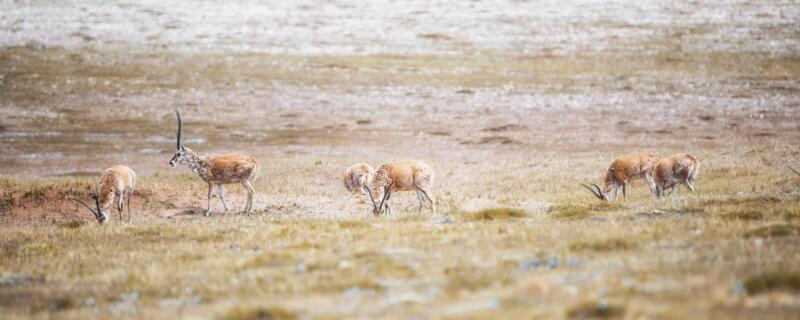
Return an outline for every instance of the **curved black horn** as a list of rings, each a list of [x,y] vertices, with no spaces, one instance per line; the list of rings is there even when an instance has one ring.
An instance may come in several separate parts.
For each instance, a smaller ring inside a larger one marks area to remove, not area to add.
[[[595,190],[585,184],[583,184],[581,183],[580,185],[587,189],[600,200],[604,200],[604,198],[602,195],[602,194],[597,186],[593,184],[593,186],[597,187],[598,191],[596,193]]]
[[[377,205],[372,194],[370,189],[369,186],[365,186],[365,187],[368,192],[369,197],[373,206],[374,210],[377,210]]]
[[[70,199],[79,203],[83,205],[94,215],[96,219],[99,219],[99,213],[95,212],[90,206],[81,200],[76,198],[70,198]]]
[[[795,173],[799,175],[800,175],[800,172],[799,172],[795,169],[790,166],[786,166]]]
[[[383,210],[383,206],[385,201],[386,200],[389,193],[389,190],[394,183],[393,181],[393,183],[389,185],[390,186],[384,188],[384,193],[381,202],[380,206],[380,210]]]
[[[601,196],[601,199],[606,200],[606,198],[605,194],[604,194],[599,186],[595,184],[591,184],[596,188],[598,194]]]
[[[100,208],[99,198],[100,196],[99,181],[94,192],[94,197],[97,210],[97,217],[99,221],[102,212]]]
[[[179,150],[181,146],[181,132],[182,124],[179,110],[176,107],[175,114],[176,112],[177,124],[177,142],[176,149]]]

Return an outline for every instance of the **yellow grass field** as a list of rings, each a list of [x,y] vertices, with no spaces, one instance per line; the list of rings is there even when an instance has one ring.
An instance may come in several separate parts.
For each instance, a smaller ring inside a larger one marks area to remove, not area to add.
[[[256,2],[251,1],[154,3],[89,1],[78,6],[54,3],[0,3],[0,248],[0,319],[681,319],[800,319],[800,176],[788,168],[800,169],[800,6],[792,1],[676,2],[639,1],[493,2]],[[578,184],[599,183],[613,158],[632,152],[691,153],[701,162],[694,193],[682,187],[675,196],[654,199],[641,179],[628,188],[628,201],[601,202]],[[346,192],[340,175],[353,162],[381,163],[407,158],[425,161],[437,170],[432,190],[439,213],[418,212],[413,192],[397,193],[391,199],[394,215],[373,217],[368,196]],[[201,154],[239,152],[255,156],[261,164],[252,215],[242,213],[247,194],[241,186],[227,186],[228,215],[214,196],[211,216],[204,217],[207,185],[187,169],[168,167],[175,147],[175,107],[182,110],[184,144]],[[140,176],[132,204],[133,222],[121,222],[112,210],[110,224],[101,225],[71,197],[88,200],[102,169],[118,164],[130,165]]]

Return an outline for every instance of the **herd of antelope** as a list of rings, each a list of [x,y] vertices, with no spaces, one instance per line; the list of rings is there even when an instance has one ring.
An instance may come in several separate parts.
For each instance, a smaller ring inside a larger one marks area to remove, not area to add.
[[[627,199],[627,184],[633,180],[643,178],[654,196],[659,198],[669,191],[674,195],[679,185],[683,185],[693,192],[695,181],[699,173],[699,164],[696,158],[689,154],[678,154],[663,158],[651,153],[636,153],[619,157],[613,161],[606,172],[602,189],[596,183],[591,186],[580,184],[601,200],[612,201],[616,199],[619,189],[622,189],[623,199]],[[432,215],[436,213],[436,202],[430,190],[434,180],[434,168],[419,160],[401,160],[382,164],[377,170],[365,163],[355,164],[345,170],[343,180],[346,189],[351,192],[359,192],[368,195],[371,202],[373,215],[392,214],[388,201],[393,193],[399,191],[415,191],[419,202],[418,215],[422,211],[424,204],[429,201]],[[176,140],[176,151],[169,162],[171,166],[184,165],[208,184],[207,205],[204,215],[208,216],[211,210],[211,198],[215,185],[226,214],[229,210],[224,198],[224,185],[240,183],[248,193],[244,211],[249,214],[252,210],[255,191],[253,185],[260,173],[260,164],[254,157],[237,153],[200,156],[181,143],[182,124],[180,112],[176,110],[177,129]],[[91,197],[94,201],[94,208],[78,198],[71,198],[91,211],[99,223],[103,224],[109,221],[108,211],[116,203],[120,221],[127,200],[128,222],[131,221],[130,203],[136,183],[136,174],[130,167],[119,165],[104,170]],[[789,168],[799,175],[797,170]]]

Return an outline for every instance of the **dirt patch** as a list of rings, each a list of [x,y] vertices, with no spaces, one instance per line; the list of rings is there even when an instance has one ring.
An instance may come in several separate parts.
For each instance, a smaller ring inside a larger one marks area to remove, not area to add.
[[[489,144],[510,145],[515,145],[522,144],[522,142],[516,140],[506,136],[490,136],[486,137],[483,137],[477,140],[471,141],[463,141],[459,143],[467,145],[485,145]]]
[[[521,125],[513,124],[507,124],[505,125],[496,126],[492,127],[489,127],[482,129],[482,131],[491,132],[516,131],[522,130],[526,129],[526,127]]]

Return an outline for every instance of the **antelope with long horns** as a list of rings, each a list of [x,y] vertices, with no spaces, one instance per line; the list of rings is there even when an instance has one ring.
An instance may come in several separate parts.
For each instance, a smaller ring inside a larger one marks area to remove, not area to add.
[[[122,213],[124,205],[124,199],[127,200],[128,216],[128,222],[131,222],[131,210],[130,203],[134,190],[136,182],[136,174],[131,168],[122,165],[118,165],[104,170],[92,196],[95,203],[94,209],[84,202],[76,198],[72,198],[72,200],[81,203],[93,214],[101,225],[109,221],[109,215],[105,212],[116,202],[120,221],[122,221]]]
[[[344,171],[343,180],[346,189],[350,192],[360,192],[369,194],[369,185],[368,185],[375,173],[375,169],[365,163],[358,163],[349,167]]]
[[[659,160],[656,165],[654,171],[655,189],[655,193],[657,197],[665,196],[665,191],[671,189],[673,197],[677,190],[678,185],[682,184],[688,188],[692,193],[695,190],[693,184],[699,173],[699,164],[695,157],[689,154],[676,154]]]
[[[594,189],[584,184],[580,184],[595,195],[598,199],[609,201],[616,199],[618,192],[621,186],[624,199],[627,200],[627,184],[633,180],[643,178],[645,179],[650,189],[651,193],[655,193],[655,185],[652,173],[659,158],[657,155],[646,153],[636,153],[623,156],[616,159],[611,163],[606,173],[602,189],[595,184],[592,184]]]
[[[435,201],[430,191],[430,188],[434,180],[434,170],[430,165],[416,160],[401,160],[384,164],[377,170],[369,185],[368,192],[373,205],[373,215],[379,215],[385,212],[391,214],[391,209],[387,201],[389,200],[393,192],[402,191],[415,191],[419,202],[418,214],[421,213],[425,199],[429,201],[431,205],[431,212],[435,215],[436,211]],[[380,205],[375,200],[380,199]]]
[[[252,185],[258,177],[260,170],[260,165],[254,157],[241,154],[230,154],[199,156],[181,143],[181,132],[182,124],[179,112],[176,108],[177,128],[177,150],[169,163],[173,167],[179,164],[183,164],[208,184],[207,203],[207,209],[204,213],[205,217],[209,215],[211,208],[211,199],[213,187],[217,185],[220,198],[227,214],[228,208],[224,198],[224,184],[241,183],[248,193],[245,212],[250,213],[252,209],[252,204],[255,191]]]

